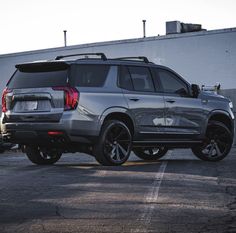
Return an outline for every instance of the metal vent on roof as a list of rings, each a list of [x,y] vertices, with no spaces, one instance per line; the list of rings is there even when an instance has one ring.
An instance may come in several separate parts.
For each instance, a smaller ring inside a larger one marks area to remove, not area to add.
[[[200,24],[189,24],[183,23],[179,21],[168,21],[170,22],[166,22],[166,35],[171,34],[185,33],[190,32],[205,31],[205,29],[202,29],[202,25]]]

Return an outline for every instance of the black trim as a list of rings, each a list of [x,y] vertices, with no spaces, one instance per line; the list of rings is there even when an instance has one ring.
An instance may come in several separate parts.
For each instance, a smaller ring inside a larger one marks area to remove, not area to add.
[[[170,140],[172,141],[164,140],[153,140],[151,141],[133,141],[133,147],[142,147],[159,146],[167,146],[169,148],[189,148],[197,144],[200,144],[204,141],[200,140]]]

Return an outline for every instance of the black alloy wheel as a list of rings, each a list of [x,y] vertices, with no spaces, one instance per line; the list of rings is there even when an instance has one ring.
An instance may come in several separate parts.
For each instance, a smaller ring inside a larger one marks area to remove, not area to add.
[[[165,146],[161,146],[157,147],[147,147],[149,148],[143,147],[138,147],[133,149],[134,154],[138,157],[144,160],[149,160],[147,161],[153,160],[157,160],[164,156],[168,151],[168,147],[167,149]]]
[[[26,146],[25,148],[25,152],[30,161],[35,164],[40,165],[51,165],[57,162],[60,159],[61,155],[63,154],[55,149],[49,149],[41,148],[37,146]]]
[[[127,161],[130,155],[132,144],[132,137],[129,129],[123,122],[116,120],[110,120],[106,122],[102,128],[98,143],[95,145],[94,150],[95,157],[98,162],[103,165],[120,165]]]
[[[227,156],[230,151],[233,142],[233,138],[231,133],[230,131],[223,123],[215,121],[211,121],[207,127],[206,138],[203,144],[200,146],[192,148],[192,152],[199,158],[206,161],[217,161],[221,160]]]

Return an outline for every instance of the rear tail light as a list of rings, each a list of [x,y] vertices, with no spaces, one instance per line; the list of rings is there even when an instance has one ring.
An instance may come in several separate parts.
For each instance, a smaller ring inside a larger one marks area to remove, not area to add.
[[[78,104],[79,98],[79,93],[76,88],[72,87],[53,87],[53,91],[54,90],[64,91],[64,110],[72,110],[76,108]]]
[[[6,99],[6,95],[12,91],[6,88],[3,90],[2,99],[2,112],[6,112],[8,109],[7,108]]]
[[[59,131],[48,131],[48,135],[52,136],[63,135],[63,132]]]

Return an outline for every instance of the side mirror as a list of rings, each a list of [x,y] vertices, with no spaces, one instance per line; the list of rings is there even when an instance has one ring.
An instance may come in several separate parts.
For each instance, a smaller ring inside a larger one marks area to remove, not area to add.
[[[192,84],[191,86],[192,96],[195,98],[197,98],[200,92],[200,87],[196,84]]]

